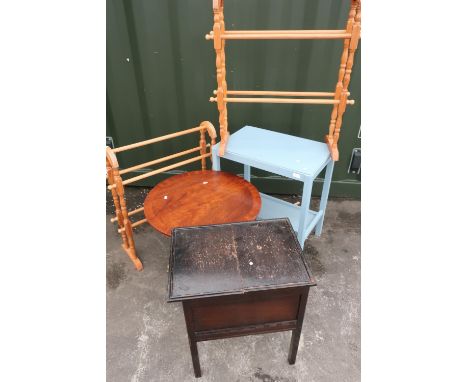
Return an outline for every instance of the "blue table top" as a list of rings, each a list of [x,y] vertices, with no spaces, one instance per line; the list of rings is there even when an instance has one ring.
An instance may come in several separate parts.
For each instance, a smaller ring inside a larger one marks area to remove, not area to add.
[[[303,176],[312,176],[314,179],[330,160],[330,154],[327,145],[324,143],[276,132],[251,126],[246,126],[241,129],[230,136],[225,153],[227,159],[232,155],[238,157],[249,159],[251,163],[245,163],[270,171],[279,168],[283,170],[283,175],[303,181]]]

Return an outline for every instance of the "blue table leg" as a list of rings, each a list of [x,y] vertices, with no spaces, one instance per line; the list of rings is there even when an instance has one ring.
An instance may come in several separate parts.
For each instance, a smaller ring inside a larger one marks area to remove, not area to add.
[[[251,167],[249,165],[245,164],[244,165],[244,178],[245,180],[250,182],[251,174]]]
[[[304,179],[304,183],[301,204],[301,208],[299,220],[298,231],[298,239],[300,244],[303,249],[304,247],[304,243],[306,239],[305,235],[306,227],[306,219],[309,209],[312,191],[313,177],[307,177]]]
[[[315,236],[320,236],[321,235],[324,219],[329,193],[332,177],[334,165],[334,161],[331,159],[326,168],[326,172],[323,187],[320,204],[319,211],[322,211],[323,213],[320,219],[317,223],[315,229]]]
[[[220,158],[218,154],[218,150],[217,147],[213,147],[212,150],[211,156],[212,164],[212,170],[216,171],[220,171],[221,169],[220,162]]]

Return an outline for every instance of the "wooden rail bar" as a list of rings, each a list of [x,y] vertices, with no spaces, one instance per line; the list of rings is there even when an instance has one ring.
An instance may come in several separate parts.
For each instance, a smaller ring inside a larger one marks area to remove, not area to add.
[[[143,211],[144,209],[144,207],[143,207],[136,209],[129,212],[128,211],[128,216],[132,216],[138,213]],[[116,217],[111,218],[110,220],[112,223],[117,221],[118,219],[117,215]]]
[[[323,33],[299,33],[281,32],[271,31],[271,33],[264,33],[257,31],[249,33],[236,33],[232,31],[228,33],[221,33],[219,37],[223,40],[257,40],[290,39],[294,40],[307,39],[344,39],[351,38],[351,33],[342,32],[338,33],[329,33],[331,32]],[[206,40],[214,39],[214,34],[209,34],[205,35]]]
[[[198,151],[200,150],[200,146],[197,146],[197,147],[190,149],[174,154],[161,158],[147,162],[137,165],[124,169],[120,170],[120,174],[122,175],[133,171],[166,161],[172,159]],[[210,144],[207,144],[206,147],[210,147]]]
[[[286,96],[309,97],[314,97],[318,96],[329,97],[334,97],[336,93],[332,92],[306,92],[284,91],[255,91],[233,90],[228,90],[227,93],[229,95],[246,95],[269,96]],[[213,94],[217,95],[217,90],[213,90]],[[347,94],[350,95],[350,92]]]
[[[294,34],[281,33],[275,34],[271,33],[265,34],[251,33],[253,34],[222,34],[221,38],[225,40],[289,40],[312,39],[344,39],[349,38],[352,36],[347,33],[337,34],[333,33],[327,34]]]
[[[228,30],[223,33],[228,34],[249,34],[253,33],[257,34],[274,34],[282,33],[305,34],[331,34],[335,33],[336,34],[342,34],[348,32],[344,29],[342,30]]]
[[[210,157],[212,153],[206,153],[208,154],[201,155],[184,161],[178,162],[172,165],[167,166],[160,169],[149,172],[135,177],[124,180],[122,183],[123,186],[151,176],[156,175],[165,171],[170,170],[176,168],[185,164],[191,163],[202,159],[203,158]],[[108,189],[112,190],[113,188],[117,188],[115,184],[108,185]]]
[[[121,152],[154,143],[159,142],[176,137],[184,135],[205,129],[207,128],[203,126],[199,126],[194,128],[193,128],[174,133],[155,138],[124,146],[119,147],[111,150],[115,153]]]
[[[136,222],[131,224],[131,228],[134,228],[147,222],[147,219],[144,219],[140,220]],[[118,231],[119,233],[125,229],[118,229]]]
[[[272,103],[295,104],[328,104],[332,105],[340,103],[340,100],[330,99],[306,99],[284,98],[224,98],[224,102],[239,103]],[[354,104],[354,100],[347,100],[346,104]],[[216,102],[216,98],[211,97],[209,102]]]
[[[312,33],[321,34],[340,34],[347,33],[346,29],[341,30],[225,30],[223,34],[253,34],[251,33],[260,34],[276,34],[281,33],[302,34],[314,34]],[[209,34],[205,35],[206,39],[214,39],[214,32],[210,30]]]

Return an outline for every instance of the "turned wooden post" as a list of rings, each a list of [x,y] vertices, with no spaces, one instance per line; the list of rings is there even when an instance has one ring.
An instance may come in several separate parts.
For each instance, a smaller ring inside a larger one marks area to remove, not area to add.
[[[202,164],[202,170],[206,170],[206,155],[207,151],[206,150],[207,146],[206,141],[205,134],[208,133],[210,140],[210,155],[212,148],[216,143],[216,138],[217,136],[215,127],[208,121],[204,121],[200,123],[200,127],[203,127],[200,131],[200,151],[202,158],[201,160]]]
[[[346,28],[346,32],[351,34],[351,37],[344,40],[343,53],[342,53],[334,99],[340,101],[339,103],[334,105],[331,115],[328,135],[326,137],[326,141],[329,147],[333,160],[336,161],[339,159],[338,143],[342,122],[342,116],[346,109],[347,101],[349,93],[348,90],[353,63],[355,51],[357,47],[360,35],[360,0],[351,0],[351,4]]]
[[[123,222],[123,218],[118,196],[115,188],[111,188],[111,192],[115,209],[115,214],[119,229],[122,229],[124,226]],[[106,161],[107,177],[109,185],[115,184],[113,172],[113,163],[111,162],[110,155],[114,155],[113,154],[109,147],[106,147]],[[125,232],[121,233],[123,244],[128,247],[128,241]],[[117,161],[114,154],[115,162]]]
[[[137,270],[142,270],[143,266],[142,266],[141,262],[136,255],[135,244],[134,244],[132,223],[129,219],[125,200],[124,195],[124,187],[120,176],[119,174],[116,178],[115,176],[117,187],[116,189],[119,196],[123,218],[124,218],[124,228],[127,235],[128,241],[128,247],[124,248],[130,258],[134,264]]]
[[[206,147],[205,130],[200,130],[200,154],[202,157],[205,153],[206,155]],[[206,159],[207,158],[203,157],[201,159],[201,166],[202,170],[206,170]]]
[[[343,82],[343,91],[340,104],[338,106],[338,114],[334,133],[333,142],[334,147],[337,147],[338,142],[342,123],[342,118],[346,108],[347,92],[351,77],[352,69],[354,61],[354,55],[358,45],[360,34],[360,3],[358,0],[358,4],[353,27],[352,32],[352,36],[350,41],[349,52]]]
[[[200,123],[200,127],[204,127],[202,128],[204,129],[199,132],[203,135],[203,141],[205,145],[205,148],[202,154],[206,154],[206,146],[205,133],[207,132],[210,138],[210,154],[213,147],[216,143],[216,136],[217,138],[216,130],[212,123],[208,121],[204,121]],[[202,163],[202,170],[206,170],[206,164],[204,168],[204,165],[202,161]],[[200,147],[202,147],[202,138],[200,141]],[[202,159],[205,160],[205,158]]]
[[[124,189],[119,171],[119,167],[117,159],[114,153],[110,147],[106,147],[106,160],[108,179],[110,185],[115,185],[111,190],[116,211],[116,214],[119,227],[119,231],[122,237],[123,242],[122,246],[134,264],[135,268],[139,271],[143,269],[142,263],[136,255],[136,252],[133,237],[132,225],[129,219],[124,194]]]
[[[227,95],[226,69],[225,66],[225,41],[221,35],[225,33],[224,12],[224,0],[213,0],[214,23],[213,28],[213,34],[214,48],[216,53],[217,85],[217,104],[219,115],[220,137],[221,141],[220,144],[219,155],[223,156],[229,135],[228,130],[227,105],[224,99]]]

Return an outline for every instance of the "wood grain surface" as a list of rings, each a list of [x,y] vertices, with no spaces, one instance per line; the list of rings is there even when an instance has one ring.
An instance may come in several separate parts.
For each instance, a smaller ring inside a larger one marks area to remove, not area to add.
[[[205,170],[188,172],[170,177],[156,185],[149,193],[144,203],[144,210],[147,222],[157,230],[169,236],[173,228],[181,227],[251,221],[255,219],[260,211],[261,199],[258,191],[252,184],[233,174],[220,171]]]

